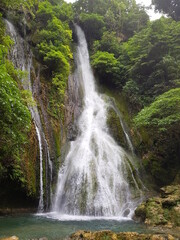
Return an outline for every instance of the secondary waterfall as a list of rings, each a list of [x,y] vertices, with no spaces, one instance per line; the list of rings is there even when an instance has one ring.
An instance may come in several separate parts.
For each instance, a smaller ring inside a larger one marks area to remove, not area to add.
[[[131,157],[121,146],[120,148],[109,133],[106,122],[108,104],[101,95],[96,92],[95,81],[89,61],[89,56],[86,39],[83,32],[79,26],[75,26],[78,39],[77,54],[76,58],[77,66],[77,75],[83,90],[84,96],[83,102],[84,104],[83,110],[79,118],[78,125],[79,134],[75,141],[71,142],[70,148],[63,165],[59,171],[57,187],[52,209],[55,214],[99,216],[110,217],[116,216],[125,217],[131,217],[136,207],[142,196],[142,192],[133,170],[132,165]]]
[[[32,97],[33,95],[33,89],[31,83],[31,71],[33,67],[32,62],[32,53],[22,37],[18,34],[13,24],[6,20],[5,21],[6,25],[8,34],[10,35],[14,42],[14,44],[10,53],[10,58],[11,58],[13,62],[15,67],[23,71],[27,71],[27,77],[23,77],[22,82],[23,88],[32,92]],[[37,106],[28,106],[31,113],[32,118],[34,122],[35,127],[38,141],[39,145],[39,158],[40,166],[39,165],[40,173],[40,190],[38,211],[43,213],[44,209],[44,197],[43,174],[43,155],[46,161],[45,166],[46,164],[46,169],[49,169],[50,173],[50,182],[52,179],[52,163],[50,157],[49,148],[46,140],[41,121]],[[49,185],[47,177],[48,173],[46,173],[46,203],[47,207],[49,205],[48,200],[49,196],[47,196],[48,190],[48,185]],[[25,53],[26,51],[26,55],[25,57]]]

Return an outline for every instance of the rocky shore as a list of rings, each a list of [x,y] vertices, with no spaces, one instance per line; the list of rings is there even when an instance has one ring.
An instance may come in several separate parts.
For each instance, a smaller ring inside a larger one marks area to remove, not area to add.
[[[139,234],[135,232],[113,233],[115,232],[109,231],[99,231],[95,232],[83,231],[78,231],[70,236],[68,240],[173,240],[178,239],[169,234],[161,235],[163,234]]]
[[[98,231],[94,232],[86,231],[79,231],[73,234],[68,238],[65,239],[67,240],[176,240],[180,239],[172,236],[173,235],[167,234],[139,234],[135,232],[117,233],[111,232],[113,231]],[[1,240],[19,240],[19,238],[15,236],[12,236],[12,237],[0,239]],[[30,239],[33,240],[49,240],[46,238],[41,238],[39,239]]]
[[[149,225],[154,226],[163,226],[169,228],[171,228],[180,227],[180,185],[172,185],[161,188],[161,193],[159,197],[154,197],[149,199],[145,202],[140,205],[135,211],[135,215],[136,219],[139,219]]]

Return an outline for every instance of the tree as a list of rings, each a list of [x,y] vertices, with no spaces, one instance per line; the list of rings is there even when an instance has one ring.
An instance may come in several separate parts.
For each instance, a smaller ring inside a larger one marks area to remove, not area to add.
[[[74,9],[76,17],[76,21],[82,20],[80,19],[82,14],[89,15],[96,14],[99,16],[101,16],[104,22],[104,25],[109,32],[110,32],[114,31],[118,37],[123,38],[131,36],[136,32],[141,30],[147,23],[148,19],[148,16],[144,9],[136,4],[135,0],[120,0],[122,1],[116,0],[111,1],[109,0],[79,0],[74,3]],[[96,28],[96,25],[92,26]],[[122,35],[126,35],[125,37]]]
[[[15,80],[14,80],[8,71],[13,67],[7,62],[0,65],[0,113],[1,117],[0,122],[0,178],[4,176],[8,172],[12,178],[16,178],[20,181],[23,180],[22,175],[21,167],[20,167],[22,163],[20,158],[22,154],[23,145],[27,142],[27,135],[30,129],[31,125],[31,116],[29,111],[23,100],[22,95]],[[13,69],[15,75],[16,71]]]
[[[155,5],[155,9],[158,11],[162,12],[173,18],[174,20],[179,21],[180,19],[180,1],[178,0],[152,0],[152,4]]]
[[[115,32],[111,32],[105,31],[104,30],[103,35],[100,41],[95,41],[93,47],[93,52],[102,51],[112,53],[116,56],[114,57],[118,57],[120,53],[120,43],[117,37],[116,36]]]
[[[159,96],[150,106],[146,107],[139,113],[135,119],[135,121],[136,125],[139,126],[150,127],[152,131],[153,127],[155,130],[162,131],[167,131],[169,128],[173,127],[177,127],[177,124],[180,125],[180,88],[175,88],[177,89],[172,89]]]
[[[118,77],[118,62],[117,60],[114,56],[114,54],[106,52],[97,51],[92,57],[92,64],[93,68],[97,71],[97,73],[102,81],[104,82],[102,83],[107,83],[111,85],[114,85],[116,80]]]
[[[122,49],[124,49],[121,56],[122,60],[120,61],[126,65],[128,75],[126,79],[128,85],[128,81],[134,81],[138,87],[139,91],[139,97],[135,99],[141,100],[140,105],[144,106],[150,103],[159,95],[171,89],[179,86],[180,80],[180,50],[179,46],[180,42],[180,22],[176,22],[170,18],[168,19],[164,17],[160,19],[149,24],[147,28],[136,34],[127,42],[122,45]],[[132,90],[132,94],[130,94],[131,87],[128,92],[130,95],[133,95],[133,88]],[[125,86],[125,89],[128,89],[128,86]]]
[[[134,120],[135,123],[143,137],[143,141],[141,142],[140,151],[143,152],[143,162],[146,168],[152,175],[156,181],[157,184],[162,185],[168,184],[173,181],[180,168],[179,156],[180,142],[180,88],[175,88],[177,89],[172,89],[156,98],[156,99],[150,106],[146,107],[138,113]]]
[[[85,33],[87,41],[91,44],[93,40],[97,40],[101,38],[102,34],[102,28],[104,27],[104,23],[103,16],[96,14],[92,13],[92,14],[81,13],[79,18],[80,22],[80,24],[82,27]]]

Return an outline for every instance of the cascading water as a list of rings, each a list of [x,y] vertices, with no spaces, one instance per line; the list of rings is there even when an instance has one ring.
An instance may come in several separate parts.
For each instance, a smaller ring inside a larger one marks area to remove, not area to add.
[[[43,197],[44,193],[43,186],[43,161],[42,148],[42,144],[41,137],[39,129],[35,123],[35,125],[36,131],[38,139],[39,144],[40,158],[40,196],[39,201],[38,212],[43,212],[44,208],[44,202]]]
[[[26,90],[30,90],[33,96],[33,91],[31,83],[31,69],[33,68],[32,61],[32,53],[29,48],[28,45],[25,44],[24,39],[20,37],[15,28],[8,20],[5,20],[6,25],[7,27],[7,31],[8,33],[14,41],[14,45],[10,53],[10,57],[12,60],[14,64],[14,66],[22,70],[27,72],[28,76],[23,78],[22,81],[23,88]],[[40,192],[39,201],[38,212],[43,212],[44,210],[44,196],[43,175],[43,151],[46,159],[46,169],[50,169],[50,183],[52,179],[52,163],[50,157],[49,149],[47,141],[44,134],[41,122],[40,116],[38,111],[37,106],[29,106],[29,109],[31,113],[32,118],[34,122],[35,127],[38,141],[39,145],[40,168]],[[48,196],[46,196],[46,206],[48,201]],[[45,184],[48,185],[47,180]],[[26,58],[25,55],[25,50],[26,52]]]
[[[97,93],[95,86],[95,80],[90,66],[88,50],[86,40],[83,31],[77,26],[75,26],[78,38],[77,57],[77,74],[84,93],[84,107],[78,122],[79,134],[75,141],[71,142],[70,148],[63,165],[60,169],[58,179],[57,188],[52,209],[55,214],[68,215],[80,215],[112,217],[114,216],[125,217],[131,217],[142,195],[142,192],[134,175],[129,155],[122,147],[118,146],[114,140],[110,135],[106,123],[108,103],[104,101],[102,96]]]

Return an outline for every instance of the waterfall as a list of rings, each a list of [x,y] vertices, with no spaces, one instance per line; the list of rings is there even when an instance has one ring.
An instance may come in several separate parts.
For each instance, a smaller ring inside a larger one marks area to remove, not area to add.
[[[42,148],[42,144],[40,132],[38,127],[37,126],[36,124],[35,126],[37,135],[39,144],[40,158],[40,196],[39,201],[38,212],[43,212],[44,208],[44,202],[43,197],[44,193],[43,186],[43,161]]]
[[[34,92],[31,83],[31,70],[33,69],[32,58],[33,56],[31,51],[27,43],[25,43],[24,39],[18,34],[15,28],[12,23],[11,23],[7,20],[5,20],[6,25],[7,29],[7,33],[10,35],[14,42],[14,44],[12,48],[10,53],[10,57],[13,62],[15,67],[22,70],[27,72],[28,76],[22,78],[22,84],[24,89],[32,92],[32,97]],[[40,167],[39,165],[40,173],[40,180],[39,201],[38,212],[43,212],[44,210],[44,197],[43,174],[43,156],[45,155],[46,164],[46,169],[50,171],[50,179],[48,179],[49,177],[48,178],[49,173],[46,173],[46,193],[48,192],[48,184],[50,184],[52,180],[52,163],[50,158],[50,154],[48,145],[43,129],[40,116],[38,110],[37,106],[28,106],[31,113],[32,118],[34,122],[36,132],[39,145],[39,157]],[[48,207],[48,198],[47,193],[46,196],[46,204]]]
[[[141,187],[134,173],[130,154],[125,151],[122,147],[118,145],[109,133],[106,122],[107,116],[108,103],[104,100],[103,95],[98,94],[95,85],[95,81],[89,61],[89,56],[86,39],[83,32],[79,26],[75,26],[78,39],[77,54],[76,58],[77,66],[77,73],[78,79],[83,90],[84,96],[83,100],[84,106],[78,121],[78,127],[79,133],[76,139],[70,143],[70,149],[65,159],[64,164],[60,167],[56,192],[54,198],[52,209],[55,214],[66,215],[82,215],[100,217],[100,216],[109,217],[118,216],[131,218],[138,203],[141,201],[142,193]]]

